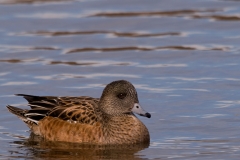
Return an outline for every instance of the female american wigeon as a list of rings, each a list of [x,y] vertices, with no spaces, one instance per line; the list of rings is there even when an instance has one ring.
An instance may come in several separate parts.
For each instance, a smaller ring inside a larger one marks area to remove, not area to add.
[[[29,103],[31,109],[27,110],[11,106],[7,106],[10,112],[16,115],[25,122],[34,134],[41,136],[47,140],[54,141],[59,141],[83,143],[103,144],[124,144],[145,143],[149,143],[150,139],[148,130],[144,124],[133,114],[133,112],[146,117],[151,118],[150,114],[143,110],[139,103],[137,93],[134,87],[130,82],[124,80],[120,80],[109,83],[105,88],[100,99],[85,96],[77,97],[63,97],[41,96],[37,96],[18,94],[18,96],[23,96]]]

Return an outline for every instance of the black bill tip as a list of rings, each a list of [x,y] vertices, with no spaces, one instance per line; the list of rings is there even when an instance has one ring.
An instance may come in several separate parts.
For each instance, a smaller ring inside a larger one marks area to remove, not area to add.
[[[151,114],[150,113],[146,113],[145,115],[147,118],[151,118]]]
[[[142,116],[149,118],[151,118],[151,114],[150,113],[146,113],[144,114],[139,114]]]

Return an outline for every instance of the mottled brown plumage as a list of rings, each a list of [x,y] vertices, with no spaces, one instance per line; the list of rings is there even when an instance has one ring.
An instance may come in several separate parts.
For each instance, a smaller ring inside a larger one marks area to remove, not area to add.
[[[119,80],[108,84],[104,90],[100,99],[89,97],[63,97],[41,96],[36,96],[19,94],[17,95],[22,96],[29,102],[30,110],[25,110],[11,106],[7,106],[10,112],[16,115],[25,122],[34,133],[41,136],[50,141],[58,141],[99,144],[124,144],[145,143],[149,143],[149,133],[145,125],[132,113],[134,112],[143,116],[150,118],[151,115],[143,110],[139,104],[136,90],[130,82],[123,80]]]

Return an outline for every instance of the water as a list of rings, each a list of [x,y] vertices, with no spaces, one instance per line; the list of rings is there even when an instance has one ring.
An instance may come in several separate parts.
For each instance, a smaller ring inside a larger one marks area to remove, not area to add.
[[[240,0],[184,0],[180,1],[166,0],[155,0],[151,1],[137,0],[104,0],[98,1],[70,0],[52,1],[36,0],[0,0],[0,7],[0,98],[1,110],[0,123],[0,159],[138,159],[172,159],[177,160],[220,159],[239,159],[240,153],[240,53]],[[20,97],[13,96],[17,93],[40,95],[71,96],[87,95],[94,97],[99,97],[105,85],[110,82],[119,79],[125,79],[133,83],[137,89],[141,105],[153,115],[151,119],[139,117],[148,127],[151,137],[150,146],[128,146],[99,148],[92,146],[83,146],[75,144],[65,144],[44,142],[31,135],[28,128],[16,117],[8,112],[5,106],[9,104],[25,107],[26,102]]]

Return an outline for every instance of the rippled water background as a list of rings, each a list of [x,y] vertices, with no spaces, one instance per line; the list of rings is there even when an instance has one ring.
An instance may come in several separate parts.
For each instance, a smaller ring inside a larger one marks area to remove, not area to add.
[[[0,0],[0,112],[0,159],[49,159],[53,158],[64,159],[170,159],[178,160],[217,159],[239,159],[240,155],[240,0],[154,0],[150,1],[142,0],[58,0]],[[39,140],[29,141],[30,132],[26,125],[13,115],[9,113],[5,107],[8,104],[23,106],[27,103],[20,97],[12,96],[17,93],[41,95],[70,96],[88,95],[95,97],[100,97],[104,85],[116,79],[125,79],[131,81],[137,89],[141,105],[153,115],[151,119],[139,117],[147,126],[151,135],[151,146],[141,146],[130,148],[90,148],[66,146],[62,147],[57,144],[42,144]]]

